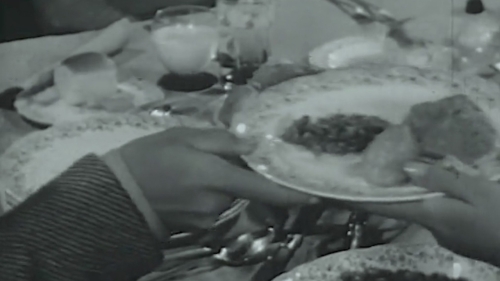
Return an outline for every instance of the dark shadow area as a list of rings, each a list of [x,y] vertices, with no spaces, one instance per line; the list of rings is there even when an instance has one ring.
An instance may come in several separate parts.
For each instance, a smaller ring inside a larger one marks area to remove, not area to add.
[[[31,0],[0,0],[0,43],[10,41],[35,37],[41,36],[41,31],[38,26],[36,14],[33,6]]]
[[[191,92],[204,90],[209,88],[213,86],[218,82],[218,78],[214,75],[207,73],[202,73],[188,76],[182,76],[174,74],[166,74],[158,81],[158,85],[164,89],[169,90],[185,92]]]
[[[6,90],[0,93],[0,109],[15,111],[14,104],[15,100],[17,96],[23,89],[19,87],[14,87]]]
[[[48,35],[60,35],[80,32],[84,30],[75,30],[70,27],[58,27],[65,32],[45,29],[41,27],[48,24],[41,21],[47,15],[42,15],[44,12],[38,3],[38,10],[33,0],[0,0],[0,43],[17,40],[38,37]],[[157,10],[168,7],[180,5],[196,5],[210,7],[215,7],[215,0],[101,0],[103,4],[110,6],[126,15],[131,16],[138,20],[144,20],[151,19]],[[57,1],[49,0],[43,0],[48,10],[51,9],[51,4],[56,6],[61,5]],[[72,10],[67,12],[70,14],[80,13]],[[82,1],[84,2],[87,0],[72,0],[76,2]],[[81,11],[81,13],[88,13],[92,11]]]

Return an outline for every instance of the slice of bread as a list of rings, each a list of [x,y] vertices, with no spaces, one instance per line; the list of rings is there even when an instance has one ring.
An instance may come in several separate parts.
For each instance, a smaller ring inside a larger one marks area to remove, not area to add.
[[[58,66],[54,69],[54,79],[55,87],[59,93],[63,101],[70,105],[77,106],[81,106],[94,107],[104,100],[111,96],[116,95],[118,82],[118,72],[115,63],[105,55],[98,53],[85,53],[68,58]]]

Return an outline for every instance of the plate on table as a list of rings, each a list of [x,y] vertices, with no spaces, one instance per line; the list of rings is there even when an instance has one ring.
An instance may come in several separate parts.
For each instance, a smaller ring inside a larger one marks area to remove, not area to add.
[[[311,51],[309,55],[309,60],[310,64],[323,69],[334,69],[367,63],[373,64],[376,63],[384,65],[406,65],[423,68],[439,69],[449,71],[453,68],[454,49],[443,45],[427,42],[421,46],[416,46],[409,48],[400,48],[391,38],[379,39],[370,37],[354,36],[339,39],[328,42]]]
[[[150,82],[131,77],[125,81],[121,82],[117,85],[117,93],[128,99],[132,100],[132,106],[125,105],[124,107],[117,103],[117,107],[111,110],[96,108],[92,108],[70,105],[60,98],[60,95],[54,86],[53,76],[49,75],[46,80],[27,89],[18,95],[14,103],[14,105],[18,113],[27,119],[38,124],[49,126],[63,122],[74,121],[79,121],[97,115],[112,115],[118,113],[124,113],[144,104],[162,100],[165,96],[164,92],[157,86]]]
[[[399,49],[394,41],[390,39],[369,37],[365,36],[352,36],[330,41],[320,46],[311,51],[309,55],[309,60],[310,64],[323,69],[333,69],[347,66],[359,63],[368,62],[388,63],[392,64],[396,63],[399,55]]]
[[[102,53],[94,52],[81,53],[67,58],[25,83],[24,90],[16,96],[14,107],[23,117],[37,124],[48,126],[62,122],[82,120],[97,115],[124,113],[129,112],[142,105],[161,100],[165,98],[165,93],[159,86],[147,80],[134,77],[128,70],[124,69],[122,65],[141,54],[140,50],[124,50],[112,57]]]
[[[90,153],[101,155],[134,139],[162,131],[168,128],[178,126],[185,126],[199,128],[208,128],[213,126],[208,122],[203,122],[186,117],[155,118],[145,114],[122,114],[113,116],[97,116],[76,122],[61,123],[43,131],[37,131],[26,136],[14,143],[0,158],[0,191],[5,192],[6,210],[13,208],[45,184],[64,171],[80,158]],[[225,218],[234,213],[235,209],[239,210],[247,202],[238,200],[236,205],[230,210],[221,216]]]
[[[500,270],[493,266],[456,255],[438,246],[417,244],[411,245],[385,245],[364,249],[341,252],[320,258],[314,261],[300,266],[278,277],[273,281],[340,281],[357,280],[361,281],[384,280],[396,280],[400,281],[425,280],[422,276],[439,275],[449,277],[445,279],[433,279],[431,280],[482,281],[495,281],[500,279]],[[388,272],[397,272],[397,277],[388,278]]]
[[[331,70],[312,76],[296,78],[265,90],[259,95],[252,95],[241,103],[241,109],[232,117],[231,130],[241,137],[257,139],[257,149],[245,158],[251,168],[268,178],[287,187],[316,196],[351,202],[398,202],[419,200],[443,195],[408,183],[402,168],[403,164],[419,156],[419,143],[409,137],[403,141],[394,138],[387,142],[387,132],[409,127],[405,122],[411,121],[411,127],[402,131],[410,135],[418,129],[413,126],[414,120],[428,120],[429,114],[418,115],[419,110],[413,111],[414,106],[424,104],[431,105],[452,99],[451,104],[465,102],[485,125],[489,148],[470,164],[490,179],[500,174],[498,157],[500,122],[500,89],[497,85],[476,77],[450,77],[447,73],[408,67],[383,67],[374,65],[362,67]],[[447,132],[433,138],[420,136],[424,148],[443,147],[443,140],[449,141],[449,131],[430,127],[432,132]],[[475,121],[464,118],[468,129],[478,127]],[[428,126],[448,124],[437,119],[428,121]],[[439,106],[453,117],[449,108]],[[398,159],[401,155],[412,158]],[[389,185],[385,180],[395,180]],[[455,155],[445,150],[446,155]],[[405,147],[406,142],[413,146]],[[464,130],[459,128],[458,135]]]

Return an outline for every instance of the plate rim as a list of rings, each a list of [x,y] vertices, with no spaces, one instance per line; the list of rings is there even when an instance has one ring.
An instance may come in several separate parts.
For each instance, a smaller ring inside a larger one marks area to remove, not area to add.
[[[102,110],[95,109],[85,108],[86,115],[76,118],[71,118],[70,120],[64,119],[57,121],[53,115],[45,113],[51,110],[45,109],[43,111],[37,110],[31,110],[31,107],[27,104],[29,104],[29,97],[20,96],[15,99],[14,104],[17,113],[30,121],[40,125],[47,126],[51,126],[65,123],[70,122],[79,122],[97,115],[114,115],[113,113]],[[43,108],[39,103],[36,108]],[[77,107],[68,105],[69,108],[79,108]],[[117,114],[127,114],[125,112]],[[52,86],[48,88],[52,88]],[[33,94],[35,95],[39,93]]]
[[[259,164],[256,163],[250,160],[248,156],[241,156],[253,171],[278,184],[289,189],[303,193],[327,199],[330,199],[344,202],[357,203],[405,203],[437,198],[444,197],[446,194],[439,192],[427,191],[422,194],[405,195],[388,197],[390,196],[380,196],[380,197],[365,195],[349,195],[306,188],[269,174],[258,168]],[[384,189],[380,187],[373,185],[372,184],[370,188]]]

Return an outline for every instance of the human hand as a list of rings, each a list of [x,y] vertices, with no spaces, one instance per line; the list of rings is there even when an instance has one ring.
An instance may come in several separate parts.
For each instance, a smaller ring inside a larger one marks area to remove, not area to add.
[[[235,198],[249,199],[276,206],[286,207],[298,205],[315,203],[316,199],[304,194],[292,191],[279,186],[252,172],[232,164],[226,159],[237,159],[241,155],[250,153],[255,148],[253,144],[239,139],[225,130],[180,128],[171,129],[135,140],[120,148],[120,152],[124,161],[152,207],[167,226],[177,230],[207,229],[213,225],[220,214],[228,208]]]
[[[480,176],[474,176],[463,173],[455,173],[446,169],[443,163],[428,167],[420,164],[409,164],[406,169],[416,185],[421,186],[433,191],[442,192],[447,196],[415,202],[403,203],[364,204],[359,207],[370,212],[393,218],[409,221],[419,224],[430,230],[441,245],[461,255],[500,266],[500,221],[497,216],[500,212],[500,185]]]

